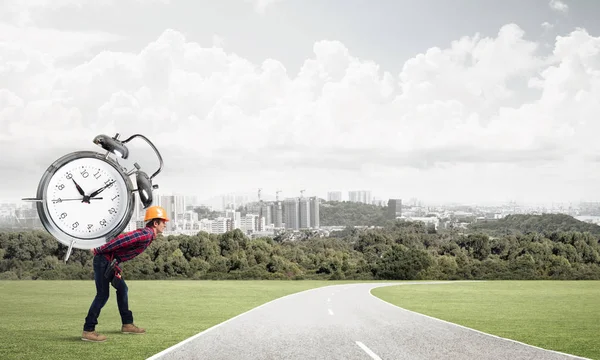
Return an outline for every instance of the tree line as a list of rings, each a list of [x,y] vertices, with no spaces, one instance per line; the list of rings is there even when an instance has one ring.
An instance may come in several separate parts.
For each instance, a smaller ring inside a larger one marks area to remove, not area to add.
[[[387,217],[387,207],[373,205],[346,201],[341,202],[335,201],[325,201],[321,199],[319,214],[320,226],[380,226],[384,225],[389,221]],[[221,212],[211,210],[205,206],[194,207],[194,211],[198,214],[199,218],[215,219],[221,215]],[[235,211],[239,211],[242,217],[249,213],[249,205],[241,205]]]
[[[289,241],[284,237],[251,239],[238,229],[222,234],[211,234],[200,232],[193,236],[180,235],[158,236],[144,253],[123,265],[125,279],[300,279],[419,280],[513,279],[600,279],[600,258],[599,229],[574,219],[568,221],[568,231],[553,227],[548,231],[531,224],[553,224],[554,215],[524,215],[501,222],[480,223],[463,233],[455,231],[432,231],[422,222],[388,221],[382,228],[360,229],[348,227],[342,231],[331,233],[328,237],[310,236],[302,240]],[[88,250],[74,249],[66,265],[62,261],[67,249],[46,231],[0,231],[0,279],[93,279],[92,257]],[[525,232],[517,229],[517,224],[530,224]]]
[[[321,203],[319,210],[320,226],[383,226],[390,223],[387,214],[387,206],[384,207],[375,205],[344,201],[344,202],[330,201]]]
[[[535,232],[548,234],[553,232],[568,231],[590,232],[591,234],[600,235],[600,226],[590,223],[580,221],[571,216],[564,214],[545,214],[542,216],[534,216],[522,214],[513,214],[497,220],[485,220],[473,223],[469,227],[470,232],[484,232],[493,235],[504,235],[514,233],[524,233]]]

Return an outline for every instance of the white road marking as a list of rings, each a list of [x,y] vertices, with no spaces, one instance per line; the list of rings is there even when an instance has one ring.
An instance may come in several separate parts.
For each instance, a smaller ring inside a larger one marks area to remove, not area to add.
[[[330,315],[334,315],[333,311],[330,309],[328,309],[328,311]]]
[[[308,292],[316,290],[320,288],[313,288],[290,294],[274,299],[240,314],[222,322],[217,324],[190,337],[160,352],[155,354],[145,360],[155,360],[189,343],[203,335],[224,325],[244,315],[257,310],[270,304],[283,299],[292,297]]]
[[[360,347],[373,359],[378,360],[382,360],[381,358],[365,345],[361,342],[360,341],[356,341],[356,344]]]

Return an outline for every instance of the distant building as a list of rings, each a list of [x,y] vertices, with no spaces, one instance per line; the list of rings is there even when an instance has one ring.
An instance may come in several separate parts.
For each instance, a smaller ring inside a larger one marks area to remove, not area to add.
[[[297,230],[302,229],[318,229],[320,226],[320,199],[315,196],[311,197],[287,198],[283,201],[283,217],[286,230],[287,229]]]
[[[299,213],[300,213],[299,204],[298,198],[286,198],[283,202],[283,207],[285,227],[286,229],[290,229],[299,230],[299,222],[300,218]]]
[[[342,200],[342,192],[340,191],[334,191],[332,192],[328,192],[327,197],[327,201],[336,201],[341,202]]]
[[[367,204],[371,204],[372,201],[371,196],[371,191],[366,191],[362,190],[360,191],[349,191],[349,201],[352,202],[362,203]]]
[[[163,195],[159,197],[159,203],[155,205],[162,206],[165,210],[170,220],[167,226],[167,230],[173,231],[177,230],[177,226],[181,219],[182,221],[183,217],[186,211],[185,200],[185,196],[177,195]]]
[[[310,198],[310,227],[316,229],[320,228],[320,200],[319,198],[315,196]]]
[[[280,201],[276,201],[271,205],[272,223],[275,228],[279,228],[282,227],[283,223],[283,209],[282,202]]]
[[[299,199],[299,228],[301,229],[305,229],[310,228],[310,224],[311,210],[310,206],[309,199],[303,197]]]
[[[391,219],[395,219],[402,216],[402,200],[400,199],[389,199],[388,202],[388,218]]]

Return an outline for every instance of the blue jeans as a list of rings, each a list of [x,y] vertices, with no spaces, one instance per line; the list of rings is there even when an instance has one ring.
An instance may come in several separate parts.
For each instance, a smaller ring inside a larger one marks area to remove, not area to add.
[[[96,288],[96,295],[89,309],[83,328],[84,331],[94,331],[95,327],[98,323],[98,318],[102,309],[108,300],[110,293],[110,279],[105,278],[104,274],[109,265],[109,262],[104,255],[95,255],[93,261],[94,277]],[[121,318],[123,324],[133,324],[133,315],[128,306],[128,287],[122,278],[116,289],[117,303]]]

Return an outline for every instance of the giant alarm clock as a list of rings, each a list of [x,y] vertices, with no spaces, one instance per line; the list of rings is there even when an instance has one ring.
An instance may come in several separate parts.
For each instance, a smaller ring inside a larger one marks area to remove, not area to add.
[[[45,229],[60,242],[69,247],[64,260],[67,261],[73,248],[88,249],[98,247],[121,233],[127,226],[132,217],[135,206],[135,195],[136,190],[144,208],[150,207],[153,200],[152,191],[159,186],[152,184],[152,179],[162,170],[163,162],[161,155],[152,142],[140,133],[121,141],[118,133],[113,137],[99,135],[94,138],[93,142],[104,149],[105,153],[90,151],[78,151],[67,154],[54,161],[43,174],[39,183],[36,198],[25,198],[24,201],[35,201],[39,218]],[[134,169],[129,171],[118,163],[118,158],[128,159],[129,151],[125,144],[137,137],[144,139],[152,148],[160,161],[159,169],[150,177],[135,162]],[[136,176],[136,188],[131,179],[132,174]]]

